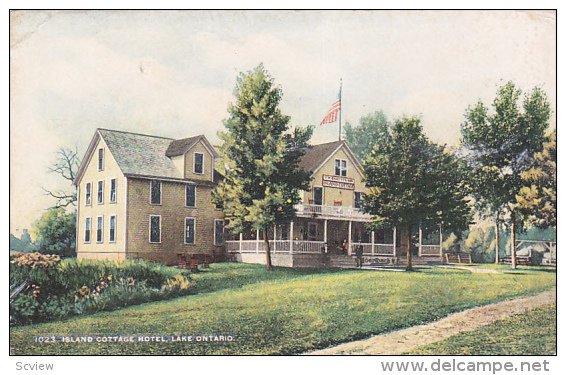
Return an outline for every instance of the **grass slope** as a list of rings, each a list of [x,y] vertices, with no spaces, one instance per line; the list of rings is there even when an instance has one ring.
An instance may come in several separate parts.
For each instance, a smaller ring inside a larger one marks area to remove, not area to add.
[[[552,355],[556,353],[556,303],[532,310],[528,313],[518,315],[486,326],[476,330],[459,334],[438,342],[420,347],[406,354],[417,355],[537,355]]]
[[[262,266],[241,264],[214,264],[210,270],[195,276],[195,295],[130,307],[117,311],[100,313],[68,320],[11,329],[11,346],[16,354],[222,354],[283,354],[298,353],[434,320],[453,312],[515,296],[532,294],[555,287],[556,274],[547,272],[532,272],[517,274],[473,274],[463,270],[424,269],[419,272],[334,271],[279,269],[271,273],[266,272]],[[64,334],[150,334],[236,334],[237,341],[229,343],[112,343],[35,343],[32,336]]]

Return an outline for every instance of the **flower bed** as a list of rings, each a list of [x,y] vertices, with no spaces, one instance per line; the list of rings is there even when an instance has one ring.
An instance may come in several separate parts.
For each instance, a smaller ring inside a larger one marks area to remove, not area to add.
[[[96,311],[111,310],[131,305],[188,294],[190,290],[190,279],[188,271],[137,260],[116,262],[108,261],[94,261],[71,259],[62,260],[57,256],[34,253],[18,253],[10,255],[10,287],[20,292],[11,297],[10,310],[10,320],[12,325],[20,325],[66,318],[71,316],[91,313]]]

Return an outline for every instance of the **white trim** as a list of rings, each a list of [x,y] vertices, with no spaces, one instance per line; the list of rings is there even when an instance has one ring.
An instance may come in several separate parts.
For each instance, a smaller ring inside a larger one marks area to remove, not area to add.
[[[104,215],[99,215],[97,216],[96,235],[95,242],[98,243],[104,243]],[[101,236],[101,240],[100,241],[98,240],[99,222],[102,224],[102,226],[100,229]],[[101,220],[99,221],[99,219],[103,219]]]
[[[199,175],[204,175],[204,153],[200,152],[194,152],[193,155],[193,173]],[[201,166],[202,164],[202,172],[196,172],[196,156],[197,154],[202,155],[202,161]]]
[[[197,200],[197,186],[195,185],[185,185],[185,207],[193,209],[196,208]],[[187,203],[187,189],[189,186],[193,186],[194,188],[194,205],[192,206],[188,206]]]
[[[92,241],[92,219],[90,216],[86,216],[88,217],[85,217],[85,223],[83,235],[83,243],[88,244],[90,244]],[[88,228],[89,232],[89,239],[87,242],[86,237],[86,231],[87,225],[86,227],[87,220],[88,218],[89,224]]]
[[[109,192],[109,203],[112,204],[116,204],[117,202],[117,194],[118,196],[117,190],[118,192],[117,185],[117,178],[115,177],[111,178],[110,177]],[[116,182],[115,183],[115,189],[114,200],[112,200],[112,181]]]
[[[154,244],[160,244],[162,239],[162,234],[161,227],[162,229],[161,215],[156,215],[150,214],[149,217],[149,235],[148,239],[149,243]],[[152,217],[158,217],[159,219],[159,242],[152,242],[151,239],[151,231]]]
[[[163,185],[161,180],[157,179],[151,179],[149,180],[150,188],[150,195],[149,204],[152,205],[157,206],[162,205]],[[153,182],[155,181],[159,183],[159,192],[160,190],[159,199],[159,203],[152,203],[153,191],[152,193],[153,187]]]
[[[109,233],[108,242],[111,243],[116,243],[117,235],[117,218],[116,214],[113,214],[109,215],[109,225],[108,230],[109,228]],[[112,218],[114,218],[114,238],[112,241],[111,235],[111,231],[112,227],[111,226]]]
[[[86,182],[85,185],[85,206],[92,206],[92,197],[93,189],[92,182]],[[90,202],[87,201],[87,192],[90,196]],[[90,186],[90,192],[87,188],[87,186]]]
[[[185,245],[195,245],[196,243],[196,218],[194,217],[185,217],[184,222],[184,237],[183,241]],[[193,243],[187,242],[187,219],[193,219]]]
[[[126,254],[127,250],[128,234],[127,230],[128,224],[128,181],[127,177],[124,177],[124,197],[125,195],[124,202],[124,251]]]
[[[105,157],[105,152],[104,147],[99,147],[97,150],[97,169],[100,173],[100,171],[104,171]],[[100,152],[102,149],[102,158],[100,158]],[[102,159],[102,168],[100,165],[100,159]]]
[[[215,246],[222,246],[224,243],[224,220],[222,219],[214,219],[214,239],[213,241]],[[216,226],[216,222],[218,222],[218,221],[222,222],[222,229],[223,233],[222,234],[222,243],[217,243],[216,240],[216,233],[217,235]]]
[[[348,160],[346,159],[335,158],[334,161],[334,176],[347,177],[348,164]],[[340,174],[337,175],[336,172],[336,161],[339,161],[340,167],[339,165]],[[346,174],[344,175],[342,175],[342,171],[344,170],[342,166],[343,164],[344,161],[346,163],[345,170]]]
[[[104,203],[104,195],[105,181],[103,180],[98,180],[97,183],[97,204],[99,205],[103,205]],[[100,197],[101,196],[102,201],[99,201],[99,197],[100,189],[101,191]],[[101,190],[100,188],[100,182],[102,182],[102,188]]]

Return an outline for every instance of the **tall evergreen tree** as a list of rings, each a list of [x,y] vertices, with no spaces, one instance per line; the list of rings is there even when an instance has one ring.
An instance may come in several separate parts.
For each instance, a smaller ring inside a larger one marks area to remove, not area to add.
[[[462,125],[462,137],[463,151],[469,168],[470,183],[478,211],[495,217],[497,238],[499,220],[503,214],[507,214],[511,235],[512,268],[516,268],[515,236],[518,210],[515,198],[523,184],[521,176],[531,165],[534,153],[541,149],[550,116],[550,107],[545,93],[539,88],[535,88],[524,98],[521,112],[518,102],[523,92],[512,82],[508,82],[499,88],[492,105],[493,111],[489,113],[488,108],[480,101],[475,105],[468,108],[465,114],[465,121]],[[498,243],[495,249],[498,257]]]
[[[215,202],[222,203],[224,213],[228,222],[227,228],[237,233],[249,230],[259,230],[263,232],[267,269],[272,270],[269,239],[269,231],[276,224],[293,220],[295,213],[294,205],[300,202],[299,191],[307,189],[310,178],[308,174],[298,168],[298,164],[305,151],[312,134],[312,127],[298,128],[289,132],[289,116],[283,115],[278,107],[282,97],[282,91],[261,64],[253,70],[239,75],[234,93],[235,102],[228,107],[229,117],[224,122],[227,131],[218,133],[223,142],[220,151],[222,158],[221,173],[223,177],[214,192]]]
[[[444,147],[432,143],[424,134],[418,118],[410,117],[396,121],[389,134],[390,142],[377,144],[364,164],[366,175],[366,184],[370,190],[363,202],[364,211],[374,216],[374,224],[379,227],[400,227],[401,235],[409,238],[411,226],[420,226],[430,228],[440,225],[447,231],[459,232],[467,227],[471,219],[465,186],[462,180],[462,163]],[[407,251],[407,270],[412,270],[412,260],[410,247]]]

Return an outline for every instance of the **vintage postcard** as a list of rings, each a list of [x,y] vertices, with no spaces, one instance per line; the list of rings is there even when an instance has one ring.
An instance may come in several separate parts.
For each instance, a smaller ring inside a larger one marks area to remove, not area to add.
[[[10,15],[10,243],[9,348],[22,370],[42,370],[48,361],[25,361],[26,356],[108,355],[169,356],[232,355],[384,355],[433,356],[434,361],[382,360],[377,372],[468,371],[548,371],[545,357],[524,358],[513,363],[498,357],[480,369],[472,357],[460,362],[445,361],[441,356],[555,356],[557,352],[557,205],[557,11],[547,10],[11,10]]]

